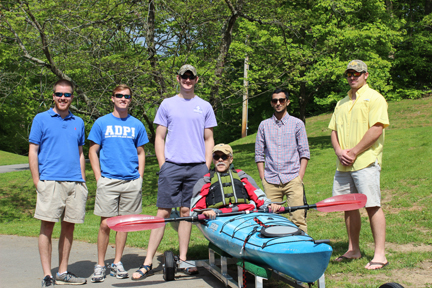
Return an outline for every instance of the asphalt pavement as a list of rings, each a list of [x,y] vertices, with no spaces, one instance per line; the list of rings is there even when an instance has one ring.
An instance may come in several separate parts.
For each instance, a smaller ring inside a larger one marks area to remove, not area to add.
[[[87,279],[87,284],[77,287],[94,287],[98,288],[109,287],[144,287],[151,286],[155,288],[180,288],[213,287],[219,288],[226,287],[219,280],[204,268],[200,267],[198,275],[191,276],[181,273],[176,273],[174,281],[165,281],[163,278],[163,266],[162,268],[163,255],[159,254],[153,259],[154,274],[141,281],[134,281],[130,278],[124,279],[118,279],[107,274],[105,281],[100,283],[92,283],[91,279],[93,272],[93,268],[96,263],[97,257],[97,249],[96,244],[74,241],[70,256],[68,270],[76,275]],[[41,267],[38,249],[38,239],[35,237],[24,237],[12,235],[0,235],[0,288],[16,288],[41,287],[41,282],[44,276]],[[129,277],[143,263],[146,251],[138,248],[126,247],[123,255],[122,262],[125,268],[129,273]],[[52,272],[54,276],[58,270],[58,240],[53,238],[52,265]],[[109,245],[106,257],[106,263],[113,263],[115,248],[111,245]]]
[[[112,277],[108,274],[104,282],[96,283],[91,283],[92,272],[97,259],[97,248],[96,244],[74,241],[70,256],[68,270],[76,275],[87,279],[87,284],[79,287],[88,287],[88,286],[100,288],[109,287],[138,287],[151,286],[157,288],[183,288],[206,287],[226,287],[219,280],[204,268],[198,268],[200,274],[191,276],[181,273],[176,273],[175,280],[166,282],[163,278],[162,254],[157,254],[153,260],[153,268],[154,274],[141,281],[134,281],[130,278],[124,279],[119,279]],[[44,276],[42,271],[38,249],[38,239],[34,237],[24,237],[12,235],[0,235],[0,288],[16,288],[41,287],[41,282]],[[122,263],[131,276],[143,262],[145,257],[145,250],[131,247],[126,247],[122,259]],[[52,243],[53,250],[52,253],[52,275],[58,272],[58,240],[53,238]],[[0,166],[0,173],[28,170],[29,164],[17,164],[15,165]],[[115,250],[113,246],[109,245],[106,256],[106,264],[112,263]]]
[[[17,171],[29,170],[29,164],[13,164],[15,165],[10,165],[0,166],[0,173],[3,173]]]

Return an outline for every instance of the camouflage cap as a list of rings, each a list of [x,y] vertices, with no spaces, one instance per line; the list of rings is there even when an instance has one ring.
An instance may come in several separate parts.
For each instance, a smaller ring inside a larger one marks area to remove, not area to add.
[[[349,70],[354,70],[358,72],[367,72],[367,66],[363,61],[359,60],[352,60],[347,66],[347,70],[346,68],[345,72]]]
[[[233,151],[230,145],[221,143],[222,144],[219,144],[215,145],[212,151],[212,153],[219,151],[227,155],[233,156]]]
[[[184,64],[186,65],[183,65],[180,69],[178,73],[178,75],[182,75],[186,72],[189,71],[195,76],[197,76],[197,72],[195,67],[189,64]]]

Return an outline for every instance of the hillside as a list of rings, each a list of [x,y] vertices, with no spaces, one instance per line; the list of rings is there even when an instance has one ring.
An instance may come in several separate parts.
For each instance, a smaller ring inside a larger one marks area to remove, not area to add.
[[[386,250],[390,265],[383,270],[377,271],[368,271],[363,268],[373,257],[373,241],[366,213],[362,208],[362,229],[360,238],[363,257],[356,261],[341,263],[330,262],[326,275],[326,287],[376,287],[387,282],[398,282],[407,287],[432,287],[432,213],[430,208],[432,204],[432,171],[429,167],[432,162],[432,97],[415,100],[405,100],[389,104],[390,125],[386,132],[381,182],[383,206],[387,222]],[[32,219],[36,196],[29,171],[0,174],[0,234],[11,234],[31,236],[37,236],[39,231],[39,221]],[[331,196],[331,192],[336,160],[329,138],[330,132],[327,127],[331,114],[307,118],[306,126],[311,150],[311,157],[304,180],[309,204],[313,204]],[[342,212],[327,213],[308,211],[308,230],[310,235],[316,239],[330,239],[334,251],[332,259],[343,254],[347,246],[347,238]],[[75,236],[77,240],[96,243],[99,220],[93,213],[96,185],[90,165],[86,166],[89,194],[85,224],[77,226]],[[143,185],[143,214],[155,215],[156,211],[157,176],[158,166],[155,157],[148,157],[146,161],[146,166]],[[254,149],[255,135],[250,136],[233,142],[235,167],[242,169],[256,179],[259,179],[254,159]],[[190,258],[201,259],[207,257],[206,248],[207,242],[198,230],[194,228],[190,248]],[[162,252],[169,249],[178,254],[177,234],[171,227],[167,226],[164,239],[159,249]],[[128,238],[128,245],[147,248],[149,231],[131,232]],[[54,235],[58,237],[59,230],[56,224]]]

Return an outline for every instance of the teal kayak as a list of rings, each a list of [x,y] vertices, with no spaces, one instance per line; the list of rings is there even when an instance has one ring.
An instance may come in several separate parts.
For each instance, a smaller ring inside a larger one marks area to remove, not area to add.
[[[252,213],[232,216],[217,217],[213,220],[200,221],[197,226],[208,240],[233,257],[243,259],[258,265],[264,266],[285,274],[297,280],[308,283],[312,283],[318,280],[324,273],[329,263],[332,252],[332,248],[328,244],[317,241],[302,231],[294,224],[286,218],[277,214],[256,212]]]

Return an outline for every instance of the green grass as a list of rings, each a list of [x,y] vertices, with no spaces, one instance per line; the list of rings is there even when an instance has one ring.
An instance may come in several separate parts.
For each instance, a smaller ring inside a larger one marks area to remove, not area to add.
[[[3,151],[0,151],[0,166],[7,165],[20,164],[24,164],[28,163],[28,157],[15,154]]]
[[[430,208],[432,203],[432,173],[430,167],[432,160],[432,97],[416,100],[405,100],[389,104],[389,110],[391,126],[386,130],[386,134],[381,181],[383,207],[387,222],[387,257],[391,264],[386,269],[378,271],[368,271],[362,267],[373,258],[373,240],[366,212],[361,210],[363,228],[360,237],[363,259],[344,263],[330,263],[326,272],[326,287],[376,287],[387,282],[398,282],[407,287],[432,287],[432,276],[419,282],[418,277],[406,277],[417,271],[423,271],[423,267],[432,267],[432,213]],[[37,236],[39,231],[39,221],[32,219],[36,196],[29,171],[0,174],[0,234],[12,234],[30,236]],[[311,157],[304,180],[309,203],[315,203],[331,196],[331,192],[336,158],[330,143],[330,131],[326,128],[331,115],[327,114],[307,119],[307,129],[311,151]],[[310,211],[308,215],[308,233],[316,239],[330,239],[334,251],[333,258],[343,254],[347,248],[347,238],[342,212],[326,213]],[[85,224],[76,226],[75,239],[95,243],[100,219],[92,214],[96,186],[91,168],[88,164],[86,169],[89,191]],[[231,143],[234,150],[234,167],[244,170],[257,180],[258,174],[254,160],[255,134]],[[158,165],[155,157],[147,157],[143,189],[143,214],[156,215],[157,177]],[[207,257],[207,241],[194,226],[190,247],[190,258],[202,259]],[[168,225],[159,251],[171,250],[178,254],[177,233]],[[148,243],[149,231],[130,233],[127,245],[146,248]],[[60,228],[56,227],[54,234],[58,238]],[[110,241],[114,243],[113,234]]]

